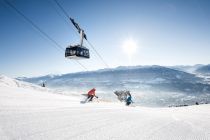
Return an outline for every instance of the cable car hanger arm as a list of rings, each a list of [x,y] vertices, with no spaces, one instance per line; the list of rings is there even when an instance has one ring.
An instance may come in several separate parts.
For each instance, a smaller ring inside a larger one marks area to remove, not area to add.
[[[86,34],[85,34],[83,29],[80,28],[78,23],[75,22],[73,18],[70,18],[70,20],[75,27],[78,31],[78,32],[80,35],[82,31],[84,33],[82,33],[84,38],[87,40],[87,38]]]

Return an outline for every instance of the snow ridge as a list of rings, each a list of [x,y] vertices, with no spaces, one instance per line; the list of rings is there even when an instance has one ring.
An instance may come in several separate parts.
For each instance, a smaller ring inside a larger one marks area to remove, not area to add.
[[[22,81],[21,81],[14,79],[8,77],[4,75],[0,75],[0,87],[4,87],[17,88],[31,89],[39,91],[50,91],[50,89],[40,87],[40,86],[30,83]]]

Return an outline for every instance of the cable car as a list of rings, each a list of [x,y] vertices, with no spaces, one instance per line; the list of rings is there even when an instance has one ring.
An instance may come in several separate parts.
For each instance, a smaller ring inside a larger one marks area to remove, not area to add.
[[[81,59],[85,58],[88,59],[90,58],[89,54],[89,50],[85,47],[80,45],[76,45],[72,46],[70,44],[70,46],[66,48],[65,55],[66,58],[73,59]]]
[[[66,48],[65,53],[65,57],[71,59],[89,59],[90,57],[89,53],[89,49],[83,46],[83,39],[85,38],[87,41],[86,33],[85,35],[83,28],[82,30],[76,22],[74,22],[74,20],[70,18],[70,19],[73,24],[77,29],[80,34],[80,44],[76,45],[71,45]]]

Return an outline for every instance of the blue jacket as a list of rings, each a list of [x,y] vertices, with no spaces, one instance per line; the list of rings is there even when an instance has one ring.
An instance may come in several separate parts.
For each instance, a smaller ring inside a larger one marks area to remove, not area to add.
[[[126,101],[127,102],[131,102],[129,103],[133,102],[132,99],[132,98],[133,97],[129,96]]]

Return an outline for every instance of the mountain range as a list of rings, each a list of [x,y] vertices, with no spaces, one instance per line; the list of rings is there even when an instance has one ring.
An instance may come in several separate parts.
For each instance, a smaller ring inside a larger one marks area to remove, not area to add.
[[[16,78],[20,80],[40,85],[44,81],[48,87],[53,89],[67,91],[70,93],[86,93],[90,89],[94,87],[97,89],[97,93],[101,96],[108,99],[113,99],[114,95],[113,92],[116,90],[130,90],[133,94],[137,101],[144,104],[153,104],[169,105],[170,103],[175,104],[179,104],[183,103],[192,104],[198,100],[200,102],[209,102],[210,86],[209,81],[204,77],[210,72],[209,65],[180,66],[173,66],[167,67],[155,65],[151,66],[121,66],[116,68],[110,69],[103,69],[95,71],[82,72],[65,74],[61,75],[48,75],[39,77],[25,78]]]

